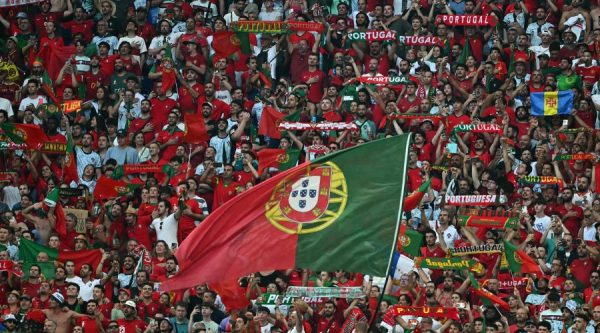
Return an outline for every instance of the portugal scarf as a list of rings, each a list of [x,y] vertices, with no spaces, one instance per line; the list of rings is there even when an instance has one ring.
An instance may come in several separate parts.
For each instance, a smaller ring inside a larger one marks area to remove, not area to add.
[[[305,131],[309,130],[324,131],[328,131],[332,130],[336,131],[353,130],[358,130],[358,127],[355,123],[333,122],[309,123],[295,122],[280,122],[277,128],[281,131],[291,131],[289,130],[298,131]]]
[[[476,227],[496,228],[500,229],[511,228],[518,228],[520,220],[519,216],[514,216],[514,214],[505,211],[501,212],[477,209],[461,209],[457,218],[459,225],[463,226]]]
[[[461,132],[484,133],[495,133],[501,135],[502,133],[502,129],[499,125],[495,124],[489,124],[481,123],[476,125],[474,124],[461,124],[456,126],[452,131],[452,135],[454,136],[458,133]]]
[[[481,245],[471,246],[458,247],[449,249],[452,256],[456,256],[471,255],[478,254],[482,254],[501,253],[504,248],[502,244],[494,244],[492,245],[485,244]]]
[[[427,257],[423,258],[415,258],[415,266],[417,267],[433,269],[452,270],[458,270],[469,269],[475,264],[475,260],[469,260],[457,258],[432,258]]]
[[[594,155],[590,153],[582,153],[578,154],[569,154],[557,155],[554,160],[557,161],[581,160],[594,160],[596,159]]]
[[[389,307],[383,318],[381,326],[390,329],[396,325],[395,318],[398,316],[409,316],[434,318],[459,320],[459,314],[457,308],[453,307],[426,307],[404,306],[396,305]]]
[[[545,185],[558,185],[561,190],[563,186],[563,180],[557,177],[553,176],[524,176],[518,180],[520,184],[532,185],[536,184]]]
[[[435,20],[438,23],[443,23],[449,26],[487,26],[494,27],[497,23],[497,18],[492,15],[438,15]]]
[[[359,31],[351,32],[347,34],[347,40],[350,42],[363,42],[384,41],[397,40],[396,31],[388,31],[370,30],[367,31]]]
[[[383,76],[362,76],[358,78],[359,82],[367,84],[391,85],[401,85],[406,84],[411,80],[406,76],[393,76],[389,77]]]

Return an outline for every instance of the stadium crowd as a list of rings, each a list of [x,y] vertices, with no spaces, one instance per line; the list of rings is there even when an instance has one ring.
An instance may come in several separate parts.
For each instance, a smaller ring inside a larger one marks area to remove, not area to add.
[[[3,131],[0,164],[0,329],[10,332],[218,333],[385,332],[579,332],[600,332],[600,196],[596,171],[600,148],[600,85],[600,4],[593,0],[351,0],[114,0],[1,1],[0,121]],[[260,168],[260,152],[268,149],[299,150],[301,161],[404,132],[414,133],[407,178],[408,192],[415,192],[424,183],[431,182],[419,206],[405,213],[403,223],[425,237],[419,255],[425,258],[447,258],[453,248],[510,242],[528,254],[541,270],[540,274],[511,272],[499,252],[490,251],[467,256],[477,261],[476,280],[508,305],[488,304],[473,291],[476,287],[464,271],[421,268],[412,254],[400,254],[389,279],[350,272],[315,272],[299,269],[256,273],[236,281],[233,296],[206,285],[179,292],[161,292],[160,283],[177,273],[177,247],[210,213],[232,198],[281,171],[275,166]],[[444,197],[473,195],[470,207],[505,211],[520,221],[515,228],[472,227],[459,222],[460,211]],[[294,300],[282,298],[288,286],[363,287],[366,297]],[[393,305],[458,308],[459,320],[405,315],[395,317],[393,325],[381,325],[386,310]],[[240,21],[279,21],[308,23],[304,29],[246,34],[248,41],[226,34]],[[560,115],[533,116],[531,93],[572,92],[572,102]],[[267,111],[284,115],[294,123],[329,123],[328,130],[292,130],[265,136]],[[19,123],[41,128],[43,139],[34,133],[24,144],[9,138]],[[200,118],[208,136],[199,139],[185,127]],[[497,24],[457,23],[456,15],[472,15]],[[393,38],[370,38],[366,31],[393,32]],[[67,112],[62,105],[81,100],[75,112]],[[355,129],[335,130],[341,123],[355,124]],[[489,205],[478,198],[503,197]],[[73,255],[88,249],[89,258]],[[32,149],[31,142],[36,139],[43,144]],[[241,49],[248,42],[251,55]]]

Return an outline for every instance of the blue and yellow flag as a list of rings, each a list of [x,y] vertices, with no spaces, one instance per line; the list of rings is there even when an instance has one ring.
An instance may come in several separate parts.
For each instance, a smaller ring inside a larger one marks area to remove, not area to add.
[[[573,107],[573,101],[574,95],[572,91],[568,90],[569,91],[539,92],[534,92],[530,94],[531,104],[531,116],[543,116],[566,115],[570,114]]]

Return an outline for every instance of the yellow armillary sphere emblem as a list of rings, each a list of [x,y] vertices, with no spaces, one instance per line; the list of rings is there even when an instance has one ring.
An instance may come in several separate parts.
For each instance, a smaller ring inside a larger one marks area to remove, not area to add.
[[[347,203],[348,194],[346,180],[340,168],[333,161],[318,165],[312,165],[298,173],[289,176],[276,185],[265,207],[265,217],[278,229],[289,234],[304,234],[316,232],[325,229],[337,220],[343,212]]]

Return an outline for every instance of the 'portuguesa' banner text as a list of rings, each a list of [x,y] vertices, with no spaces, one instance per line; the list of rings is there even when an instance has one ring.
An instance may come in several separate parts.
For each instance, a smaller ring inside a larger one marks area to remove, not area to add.
[[[360,298],[365,296],[365,294],[361,287],[305,287],[289,286],[285,294],[286,297],[315,297],[338,298],[353,299]]]
[[[486,206],[498,204],[502,204],[507,202],[506,196],[502,195],[445,195],[445,204],[453,206]]]
[[[436,18],[436,23],[442,23],[449,26],[492,26],[490,27],[496,26],[498,21],[495,15],[438,15]]]
[[[415,266],[417,267],[433,269],[454,270],[459,270],[468,269],[475,265],[475,260],[469,260],[457,258],[439,258],[421,257],[419,258],[415,258]]]

